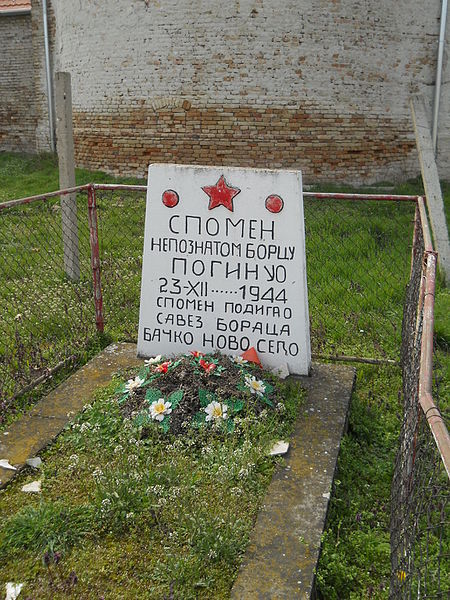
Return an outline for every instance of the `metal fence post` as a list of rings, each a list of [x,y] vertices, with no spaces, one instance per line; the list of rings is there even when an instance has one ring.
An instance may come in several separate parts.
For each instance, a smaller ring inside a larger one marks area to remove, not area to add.
[[[96,201],[95,189],[91,184],[88,189],[88,214],[90,238],[91,256],[91,262],[93,281],[95,307],[96,325],[97,331],[103,333],[104,329],[103,304],[100,271],[100,259],[98,233],[98,225]]]

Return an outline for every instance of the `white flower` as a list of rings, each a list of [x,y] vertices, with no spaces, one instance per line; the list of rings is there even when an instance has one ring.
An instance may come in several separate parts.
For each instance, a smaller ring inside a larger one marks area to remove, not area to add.
[[[248,363],[247,359],[246,361],[242,356],[232,356],[234,357],[229,357],[232,362],[238,365],[243,365]]]
[[[208,406],[203,410],[207,413],[206,420],[207,422],[213,420],[218,421],[221,419],[227,419],[227,408],[228,408],[226,404],[217,402],[218,401],[213,401],[207,405]]]
[[[131,395],[132,394],[133,394],[135,390],[139,388],[144,382],[144,379],[143,379],[138,376],[133,380],[134,379],[129,379],[125,387]]]
[[[157,356],[144,361],[145,365],[150,365],[159,363],[162,359],[162,356],[160,355]]]
[[[266,387],[262,380],[257,380],[255,376],[251,376],[247,375],[245,378],[245,385],[249,388],[251,393],[259,396],[263,396],[265,392]]]
[[[165,402],[163,398],[158,399],[160,400],[155,401],[151,404],[150,409],[152,419],[159,421],[159,422],[163,420],[166,415],[172,413],[171,402]]]
[[[79,456],[76,454],[74,454],[69,457],[70,464],[74,466],[78,464],[79,462]]]
[[[97,467],[92,473],[94,480],[99,480],[101,479],[103,475],[103,470],[102,472],[101,468]]]

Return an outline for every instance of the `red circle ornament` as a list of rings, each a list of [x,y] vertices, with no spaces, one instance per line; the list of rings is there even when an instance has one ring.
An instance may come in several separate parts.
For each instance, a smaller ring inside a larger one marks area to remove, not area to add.
[[[268,211],[274,213],[278,213],[282,211],[284,206],[284,202],[282,198],[279,196],[275,194],[268,196],[265,201],[265,206]]]
[[[179,197],[178,193],[173,190],[169,189],[165,191],[164,191],[162,195],[162,201],[165,206],[169,208],[172,208],[176,206],[179,202]]]

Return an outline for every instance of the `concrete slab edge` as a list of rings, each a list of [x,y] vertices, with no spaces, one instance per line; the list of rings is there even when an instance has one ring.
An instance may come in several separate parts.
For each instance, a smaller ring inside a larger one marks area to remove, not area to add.
[[[296,424],[284,466],[277,469],[268,490],[254,528],[246,554],[231,593],[231,600],[273,600],[312,599],[315,595],[315,571],[320,554],[321,538],[325,526],[341,440],[347,426],[348,411],[355,379],[355,370],[349,366],[313,364],[311,376],[299,378],[307,391],[307,397]]]
[[[11,424],[7,431],[8,435],[0,434],[0,458],[9,460],[10,464],[16,467],[16,471],[0,468],[0,489],[9,483],[26,465],[26,460],[33,457],[55,439],[74,416],[88,403],[93,399],[95,393],[99,386],[107,385],[111,380],[113,373],[121,369],[142,365],[142,359],[136,359],[136,345],[129,343],[116,343],[109,346],[42,399],[25,415]]]

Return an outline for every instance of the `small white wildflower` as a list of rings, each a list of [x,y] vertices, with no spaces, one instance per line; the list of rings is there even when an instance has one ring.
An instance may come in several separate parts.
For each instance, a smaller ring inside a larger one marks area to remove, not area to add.
[[[69,459],[70,463],[74,465],[78,464],[79,460],[79,456],[76,454],[74,454],[69,457]]]
[[[150,411],[152,419],[156,420],[160,422],[164,419],[164,417],[172,412],[171,402],[165,402],[163,397],[158,400],[153,402],[150,406]]]
[[[108,498],[106,498],[102,500],[101,505],[105,508],[106,508],[111,504],[111,500]]]
[[[90,425],[87,421],[80,426],[80,432],[83,433],[88,430],[90,429]]]
[[[241,356],[231,356],[233,357],[229,357],[232,362],[238,365],[244,365],[248,363],[248,361]]]
[[[114,449],[114,453],[117,454],[123,451],[123,446],[120,444],[118,444]]]
[[[134,379],[129,379],[127,383],[125,385],[125,389],[131,394],[132,394],[144,383],[144,379],[138,376]]]
[[[174,487],[170,489],[169,496],[172,500],[176,499],[181,493],[181,489],[178,487]]]
[[[206,421],[212,421],[210,420],[218,421],[227,419],[227,410],[228,408],[226,404],[217,402],[218,401],[213,401],[207,405],[207,407],[203,409],[206,413]]]
[[[260,396],[260,397],[264,395],[266,387],[262,380],[257,380],[255,376],[250,376],[248,374],[245,378],[245,385],[249,388],[251,393]]]
[[[284,413],[286,409],[284,404],[280,402],[278,403],[277,404],[276,408],[280,413]]]
[[[126,514],[126,520],[130,520],[134,518],[134,513],[132,512],[130,512]]]
[[[152,358],[148,359],[144,361],[144,364],[147,365],[157,364],[157,363],[161,362],[163,356],[159,355]]]
[[[159,495],[161,495],[164,491],[164,490],[163,486],[157,484],[155,485],[149,486],[147,489],[147,493],[152,493],[158,496]]]
[[[138,462],[138,456],[136,455],[129,455],[127,459],[130,464],[132,464]]]
[[[97,467],[93,472],[92,475],[95,480],[99,480],[103,475],[103,472],[101,468]]]

